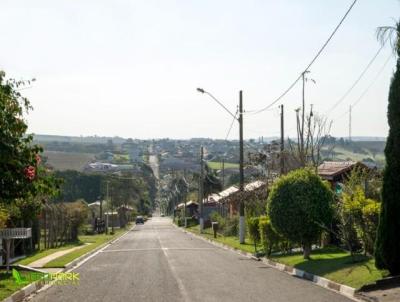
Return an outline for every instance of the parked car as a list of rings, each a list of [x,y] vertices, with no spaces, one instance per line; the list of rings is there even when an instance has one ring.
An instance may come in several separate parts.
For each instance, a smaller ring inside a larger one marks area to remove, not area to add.
[[[144,220],[143,216],[137,216],[136,219],[136,224],[144,224]]]

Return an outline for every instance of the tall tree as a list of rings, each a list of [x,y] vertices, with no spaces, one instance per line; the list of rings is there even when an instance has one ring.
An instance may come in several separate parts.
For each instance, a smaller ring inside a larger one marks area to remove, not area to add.
[[[388,269],[392,275],[400,274],[400,242],[399,238],[400,228],[400,151],[400,20],[395,26],[383,27],[378,28],[377,36],[383,43],[390,39],[391,44],[397,56],[397,60],[396,69],[391,82],[390,86],[388,102],[388,113],[389,133],[385,149],[386,163],[383,180],[382,199],[382,205],[380,219],[377,236],[375,252],[376,266],[381,269]]]

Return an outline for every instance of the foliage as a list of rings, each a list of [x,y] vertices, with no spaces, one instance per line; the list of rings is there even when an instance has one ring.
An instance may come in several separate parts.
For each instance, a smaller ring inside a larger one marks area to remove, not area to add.
[[[382,200],[382,206],[376,242],[375,252],[376,266],[381,269],[387,268],[392,275],[400,274],[400,242],[399,238],[400,228],[400,204],[399,200],[400,192],[400,120],[400,34],[400,22],[396,24],[396,28],[393,32],[396,41],[394,49],[397,53],[397,60],[396,69],[391,82],[389,93],[388,113],[389,133],[385,150],[386,162],[383,179]]]
[[[261,242],[264,248],[264,250],[267,256],[270,256],[274,248],[276,248],[283,239],[273,228],[271,224],[270,218],[267,216],[261,216],[259,220],[259,231]]]
[[[352,194],[344,192],[343,195],[343,209],[346,215],[352,216],[352,221],[358,236],[362,242],[365,253],[372,255],[374,250],[374,245],[378,221],[379,214],[380,204],[374,200],[366,198],[364,192],[359,185]]]
[[[71,240],[74,241],[78,240],[78,232],[79,228],[86,220],[89,211],[86,203],[82,200],[77,200],[77,201],[69,203],[65,203],[65,205],[67,213],[67,218],[66,220],[71,230]]]
[[[240,217],[236,216],[226,218],[222,217],[218,212],[214,211],[210,213],[210,217],[211,221],[216,222],[218,222],[218,227],[219,233],[220,233],[225,236],[238,236],[239,218]]]
[[[81,198],[85,200],[86,202],[91,203],[97,200],[102,196],[104,197],[105,193],[104,187],[106,176],[99,174],[89,174],[76,171],[72,170],[68,170],[64,171],[55,171],[55,176],[63,181],[60,187],[60,194],[58,199],[64,202],[71,202]]]
[[[291,172],[286,175],[281,177],[273,186],[269,198],[269,202],[267,208],[268,216],[270,217],[273,228],[280,234],[291,241],[302,244],[304,252],[304,257],[308,259],[312,244],[320,237],[323,227],[330,225],[333,217],[332,205],[333,199],[333,195],[327,183],[325,183],[309,169],[300,169]]]
[[[4,228],[6,227],[6,223],[9,217],[9,215],[5,208],[4,208],[0,206],[0,229]]]
[[[0,203],[9,204],[20,197],[22,199],[28,196],[35,196],[40,193],[41,187],[38,182],[42,176],[43,169],[39,169],[40,159],[38,155],[42,149],[37,145],[32,144],[33,136],[26,133],[28,127],[24,119],[24,112],[28,112],[32,108],[28,100],[22,96],[17,90],[19,87],[25,85],[25,81],[6,80],[4,71],[0,71],[0,135],[1,139],[0,144]],[[27,81],[28,85],[31,82]]]
[[[258,217],[249,217],[247,220],[247,228],[249,235],[250,239],[254,242],[255,246],[260,240],[259,224],[260,218]]]

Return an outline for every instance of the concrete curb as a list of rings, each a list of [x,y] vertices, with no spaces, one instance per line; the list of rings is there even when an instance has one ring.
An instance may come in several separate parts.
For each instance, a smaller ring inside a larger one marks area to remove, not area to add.
[[[173,224],[177,228],[185,233],[190,235],[194,237],[212,244],[218,247],[235,252],[243,256],[250,258],[254,260],[261,261],[266,265],[288,274],[314,283],[317,285],[333,291],[346,297],[356,301],[360,301],[363,297],[357,295],[357,289],[341,284],[335,282],[325,278],[309,273],[291,266],[279,263],[265,257],[259,258],[255,257],[253,254],[236,249],[226,245],[204,237],[181,228]]]
[[[36,281],[24,287],[10,296],[0,302],[20,302],[27,297],[41,289],[46,285],[49,287],[53,284],[46,284],[40,281]],[[62,270],[60,267],[60,272],[65,272],[68,270],[70,270],[78,264],[83,261],[90,256],[102,249],[116,242],[126,235],[135,228],[136,224],[133,227],[129,229],[120,236],[105,243],[99,246],[83,255],[79,257],[67,264],[65,266]]]

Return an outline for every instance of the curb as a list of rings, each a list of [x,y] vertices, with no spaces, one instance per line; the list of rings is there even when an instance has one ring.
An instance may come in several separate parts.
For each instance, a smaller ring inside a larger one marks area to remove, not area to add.
[[[27,297],[38,291],[47,285],[47,289],[53,285],[51,284],[46,284],[40,281],[36,281],[24,287],[3,300],[0,302],[20,302]],[[136,224],[124,233],[120,236],[107,242],[106,242],[92,250],[81,256],[75,259],[69,263],[65,265],[65,267],[61,269],[61,267],[59,272],[66,272],[67,270],[71,270],[77,265],[84,260],[100,250],[103,249],[109,245],[113,244],[119,240],[126,235],[135,228]]]
[[[262,261],[266,265],[293,276],[299,278],[312,282],[319,286],[335,292],[353,300],[358,301],[364,297],[357,295],[357,289],[341,284],[335,282],[325,278],[304,271],[291,266],[279,263],[265,257],[259,258],[255,257],[253,254],[246,252],[240,250],[215,241],[204,237],[181,228],[173,224],[177,228],[185,233],[202,240],[212,244],[218,247],[235,252],[241,255],[257,261]]]

